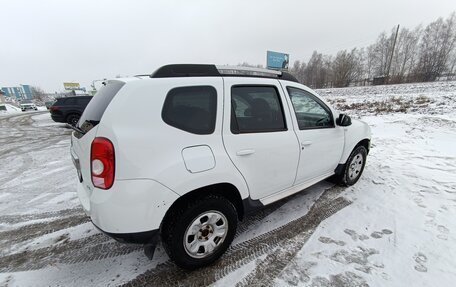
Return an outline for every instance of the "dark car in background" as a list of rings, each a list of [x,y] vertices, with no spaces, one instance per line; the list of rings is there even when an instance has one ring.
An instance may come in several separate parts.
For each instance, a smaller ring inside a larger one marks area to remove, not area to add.
[[[92,96],[76,96],[72,97],[57,98],[55,103],[49,108],[51,114],[51,118],[56,122],[68,123],[74,126],[78,121],[82,114],[84,110],[92,98]]]

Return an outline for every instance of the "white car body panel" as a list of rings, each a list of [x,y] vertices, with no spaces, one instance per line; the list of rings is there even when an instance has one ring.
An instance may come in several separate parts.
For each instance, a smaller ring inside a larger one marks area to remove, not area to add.
[[[350,155],[351,152],[360,141],[365,139],[370,140],[371,138],[371,131],[369,126],[364,121],[356,120],[352,119],[352,124],[347,127],[343,127],[345,134],[345,140],[344,149],[339,163],[345,163]]]
[[[329,174],[333,173],[339,163],[344,147],[344,128],[335,124],[335,118],[333,118],[334,124],[334,128],[310,129],[300,130],[295,116],[292,118],[293,126],[300,143],[300,157],[295,184],[296,185],[306,182],[315,178],[319,178],[323,174]],[[318,98],[321,99],[316,93],[309,89],[303,87],[303,85],[287,81],[281,81],[282,87],[287,94],[286,98],[289,106],[293,109],[291,100],[288,94],[287,87],[293,87],[304,90]],[[329,107],[331,106],[325,102],[324,103]],[[335,113],[331,110],[333,114]]]
[[[234,164],[243,175],[249,187],[250,195],[251,199],[259,199],[278,191],[286,189],[292,186],[295,178],[299,157],[299,145],[293,128],[290,124],[285,131],[257,133],[233,134],[230,129],[230,116],[224,118],[223,142],[228,155]],[[271,79],[267,79],[226,77],[224,80],[225,84],[225,107],[224,114],[231,115],[231,88],[235,85],[268,85],[276,87],[279,92],[281,98],[282,104],[285,103],[284,95],[278,80]],[[285,104],[284,109],[285,118],[287,123],[291,123],[291,117]]]

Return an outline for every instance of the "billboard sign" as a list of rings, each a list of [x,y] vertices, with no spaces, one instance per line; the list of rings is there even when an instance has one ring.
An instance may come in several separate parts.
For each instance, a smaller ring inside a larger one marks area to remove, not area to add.
[[[69,82],[64,82],[63,85],[64,85],[64,89],[67,90],[80,90],[80,85],[79,83]]]
[[[289,62],[289,54],[282,53],[270,51],[267,51],[267,68],[271,69],[280,70],[288,70]]]

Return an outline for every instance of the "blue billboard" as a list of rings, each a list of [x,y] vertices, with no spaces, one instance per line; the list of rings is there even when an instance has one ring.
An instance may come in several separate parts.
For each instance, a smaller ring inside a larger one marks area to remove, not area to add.
[[[271,69],[280,70],[288,70],[289,62],[289,54],[282,53],[270,51],[267,51],[267,68]]]

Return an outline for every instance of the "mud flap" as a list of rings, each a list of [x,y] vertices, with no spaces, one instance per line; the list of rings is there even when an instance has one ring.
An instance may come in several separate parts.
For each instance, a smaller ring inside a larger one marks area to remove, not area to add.
[[[144,245],[144,252],[147,258],[151,260],[153,259],[154,254],[156,247],[156,243],[154,244],[148,244]]]
[[[149,241],[145,244],[144,245],[144,252],[148,259],[152,260],[154,255],[157,244],[159,240],[160,236],[156,232],[155,236],[151,237]]]

